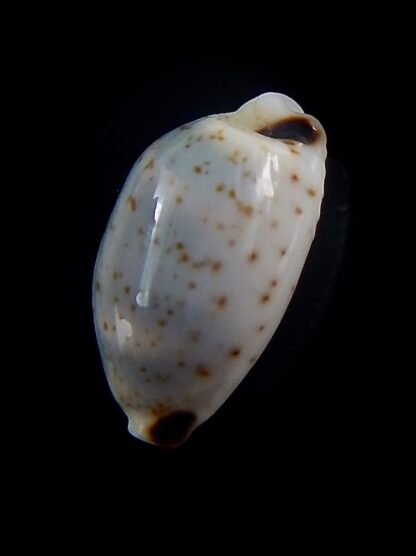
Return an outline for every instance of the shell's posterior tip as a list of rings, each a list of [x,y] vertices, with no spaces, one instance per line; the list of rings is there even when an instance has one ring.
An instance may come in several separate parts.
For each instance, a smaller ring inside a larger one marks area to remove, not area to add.
[[[164,448],[174,448],[179,446],[187,440],[194,428],[196,420],[195,414],[190,411],[181,410],[177,410],[158,418],[138,434],[131,421],[129,423],[129,432],[134,436],[142,440]]]

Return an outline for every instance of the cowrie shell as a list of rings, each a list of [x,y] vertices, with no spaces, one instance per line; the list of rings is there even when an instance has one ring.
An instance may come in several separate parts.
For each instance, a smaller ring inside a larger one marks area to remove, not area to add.
[[[286,310],[306,259],[319,217],[325,173],[326,135],[316,118],[304,114],[299,105],[285,95],[268,92],[248,102],[235,112],[206,117],[185,125],[167,134],[148,148],[134,166],[120,194],[102,241],[95,268],[93,302],[96,331],[104,366],[112,392],[128,417],[130,432],[139,439],[163,446],[177,446],[220,407],[254,364],[274,334]]]

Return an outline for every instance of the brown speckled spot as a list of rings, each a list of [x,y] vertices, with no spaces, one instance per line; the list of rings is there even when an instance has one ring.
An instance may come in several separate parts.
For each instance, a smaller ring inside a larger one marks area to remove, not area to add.
[[[179,263],[187,263],[189,261],[189,257],[187,253],[183,253],[179,259],[178,260]]]
[[[174,316],[174,312],[173,310],[169,308],[168,310],[167,308],[166,314],[171,317]]]
[[[222,129],[218,129],[215,133],[211,133],[209,136],[209,139],[212,140],[216,140],[220,141],[224,140],[223,131]]]
[[[308,195],[312,197],[315,197],[317,193],[315,189],[313,188],[308,188],[307,191]]]
[[[243,172],[243,176],[246,177],[250,177],[251,173],[251,171],[249,170],[247,170]]]
[[[298,150],[296,148],[292,147],[289,148],[291,149],[289,149],[291,153],[295,155],[299,155],[300,154]]]
[[[228,195],[230,199],[235,199],[236,196],[235,191],[234,189],[231,189],[228,191]]]
[[[123,273],[122,272],[114,271],[113,274],[113,279],[116,280],[117,280],[123,277]]]
[[[144,235],[144,231],[142,227],[139,227],[137,231],[137,232],[139,236],[143,236]]]
[[[282,257],[286,255],[287,251],[287,249],[285,248],[281,248],[279,252],[279,253]]]
[[[145,366],[141,366],[140,368],[140,372],[145,373],[147,372],[147,370]]]
[[[249,360],[249,364],[254,364],[256,362],[257,358],[258,357],[253,356],[255,357],[251,357]]]
[[[258,254],[257,251],[253,250],[248,254],[247,259],[250,263],[254,263],[258,258]]]
[[[224,295],[222,295],[216,299],[216,306],[221,310],[225,308],[228,302],[227,297]]]
[[[238,209],[244,216],[249,217],[251,216],[253,212],[253,208],[251,205],[243,203],[244,202],[238,201],[237,204]]]
[[[108,324],[105,320],[103,323],[103,327],[106,332],[108,329]]]
[[[189,338],[192,343],[196,343],[198,342],[201,335],[200,331],[192,331],[192,330],[187,334],[189,334]]]
[[[225,224],[221,222],[217,222],[216,225],[216,229],[220,231],[224,231],[225,229]]]
[[[271,138],[285,140],[291,140],[305,144],[312,144],[319,138],[320,134],[317,128],[306,118],[302,116],[292,116],[276,122],[256,131],[260,134]]]
[[[238,160],[239,151],[237,150],[236,150],[227,157],[229,161],[233,164],[237,164]]]
[[[182,196],[181,195],[177,195],[176,198],[176,202],[177,204],[181,204],[183,200]]]
[[[243,156],[242,159],[243,162],[247,162],[248,158],[247,156]]]
[[[177,366],[180,368],[185,368],[186,366],[186,361],[182,360],[181,360],[177,362]]]
[[[303,211],[301,207],[297,206],[294,209],[295,214],[299,215],[303,214]]]
[[[150,159],[148,163],[145,166],[145,170],[152,170],[154,167],[154,160],[152,159]]]
[[[112,327],[112,331],[115,332],[116,332],[116,327],[114,324]]]
[[[127,204],[132,212],[134,212],[136,209],[136,201],[130,194],[127,199]]]
[[[159,246],[160,244],[160,239],[159,237],[155,237],[153,241],[154,245]]]
[[[278,227],[278,223],[276,219],[273,219],[270,224],[270,226],[272,229],[276,229]]]
[[[216,185],[216,191],[219,192],[223,192],[225,187],[224,183],[221,182]]]
[[[115,295],[113,297],[113,302],[117,304],[120,302],[119,296]]]
[[[195,282],[192,281],[188,283],[188,288],[191,289],[195,289],[196,287],[196,286]]]
[[[154,425],[150,427],[148,434],[151,441],[158,445],[165,447],[174,447],[182,443],[188,436],[192,427],[196,420],[195,415],[189,411],[179,410],[158,419]]]
[[[222,268],[223,265],[221,261],[217,260],[215,261],[213,261],[211,267],[213,272],[219,272]]]
[[[230,349],[229,353],[230,357],[235,358],[239,357],[241,353],[241,349],[237,347],[234,347]]]
[[[299,178],[297,174],[296,173],[292,173],[294,174],[291,174],[291,178],[292,182],[293,182],[297,183],[299,180]]]
[[[182,242],[177,242],[175,247],[176,247],[177,250],[180,250],[184,249],[184,246]]]
[[[127,294],[131,293],[130,292],[130,286],[125,286],[123,289],[123,291]]]
[[[260,297],[260,302],[261,304],[265,304],[269,302],[270,298],[270,294],[266,292],[267,293],[263,293]]]
[[[197,165],[193,167],[193,172],[197,174],[199,174],[203,171],[202,170],[201,166]]]
[[[164,327],[166,324],[166,320],[162,319],[160,319],[159,321],[158,319],[158,324],[160,327]]]
[[[261,324],[263,325],[259,325],[257,328],[257,330],[260,334],[263,330],[264,332],[265,326],[266,325]]]
[[[278,285],[278,281],[276,279],[272,279],[270,283],[270,287],[273,288],[274,288]]]
[[[101,285],[99,281],[96,281],[95,286],[96,291],[99,292],[100,292],[101,288]]]
[[[230,239],[228,242],[228,245],[232,247],[233,246],[235,245],[236,241],[234,239]]]
[[[196,137],[196,141],[200,142],[203,138],[203,134],[201,134]]]
[[[150,343],[151,347],[156,347],[157,345],[156,341],[152,340]]]
[[[197,375],[203,378],[208,378],[210,375],[211,374],[208,368],[203,364],[199,364],[198,366],[197,364],[196,373]]]

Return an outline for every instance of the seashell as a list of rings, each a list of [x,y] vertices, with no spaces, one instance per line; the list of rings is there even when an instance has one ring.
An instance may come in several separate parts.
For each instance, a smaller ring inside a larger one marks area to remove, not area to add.
[[[102,241],[95,268],[93,302],[96,332],[104,366],[112,392],[128,417],[130,433],[142,440],[162,446],[177,446],[218,409],[242,380],[266,347],[285,313],[306,259],[319,217],[325,172],[326,138],[323,128],[315,118],[305,114],[296,102],[282,94],[267,93],[248,102],[235,112],[205,117],[168,133],[148,148],[134,166],[120,194]]]

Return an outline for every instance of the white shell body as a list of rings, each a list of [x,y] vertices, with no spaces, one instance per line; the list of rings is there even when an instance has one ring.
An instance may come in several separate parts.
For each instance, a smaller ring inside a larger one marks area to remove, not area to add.
[[[267,93],[248,102],[236,112],[207,117],[172,131],[150,146],[134,166],[120,195],[102,242],[95,269],[93,300],[96,330],[104,365],[113,394],[128,416],[130,432],[141,440],[173,447],[183,442],[196,427],[214,413],[242,380],[269,342],[285,312],[299,277],[312,241],[320,212],[325,172],[326,136],[320,124],[285,95]]]

